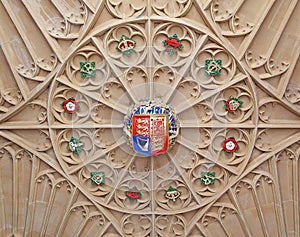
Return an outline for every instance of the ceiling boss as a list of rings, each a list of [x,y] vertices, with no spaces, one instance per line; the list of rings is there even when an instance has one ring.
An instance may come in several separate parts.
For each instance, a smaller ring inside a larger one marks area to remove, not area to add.
[[[175,143],[175,140],[179,132],[179,123],[177,118],[173,110],[169,106],[154,100],[148,101],[141,102],[130,109],[128,114],[125,118],[125,123],[124,130],[126,134],[130,144],[133,148],[135,152],[145,156],[154,156],[166,153]]]

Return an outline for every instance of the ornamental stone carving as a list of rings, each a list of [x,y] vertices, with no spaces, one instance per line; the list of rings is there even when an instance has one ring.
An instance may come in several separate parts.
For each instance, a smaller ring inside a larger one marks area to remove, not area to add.
[[[299,22],[300,6],[298,1],[240,0],[233,1],[217,0],[131,0],[82,0],[22,1],[0,1],[0,61],[1,67],[0,92],[0,236],[98,236],[111,237],[124,236],[153,237],[270,236],[300,236],[299,200],[299,173],[300,137]]]

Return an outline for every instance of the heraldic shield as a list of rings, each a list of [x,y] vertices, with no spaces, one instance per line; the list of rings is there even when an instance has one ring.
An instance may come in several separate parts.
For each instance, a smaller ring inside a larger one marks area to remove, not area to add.
[[[134,115],[132,119],[132,131],[133,145],[134,149],[137,153],[142,154],[148,156],[154,156],[165,153],[168,149],[168,117],[164,114],[157,114],[153,115]]]

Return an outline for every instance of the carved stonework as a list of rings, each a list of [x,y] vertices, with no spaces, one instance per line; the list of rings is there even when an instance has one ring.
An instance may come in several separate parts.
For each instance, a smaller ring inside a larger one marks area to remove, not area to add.
[[[87,237],[91,236],[116,237],[127,236],[150,237],[225,237],[242,236],[295,237],[300,235],[299,199],[300,111],[299,15],[300,6],[298,1],[242,0],[129,0],[67,0],[57,1],[12,0],[0,2],[0,63],[1,67],[0,90],[0,236],[70,236]]]

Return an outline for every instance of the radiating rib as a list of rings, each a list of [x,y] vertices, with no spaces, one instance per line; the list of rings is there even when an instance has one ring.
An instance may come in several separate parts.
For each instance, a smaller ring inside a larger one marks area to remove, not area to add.
[[[241,226],[244,231],[245,237],[252,237],[251,233],[248,227],[247,223],[243,214],[240,206],[237,200],[237,198],[232,189],[231,187],[228,191],[228,195],[229,195],[233,204],[238,211],[237,217],[239,218]]]
[[[147,53],[147,64],[149,79],[149,86],[150,94],[149,92],[150,97],[149,99],[153,100],[154,98],[154,82],[152,74],[153,72],[153,65],[154,59],[152,54],[153,46],[152,48],[153,43],[152,38],[152,33],[151,31],[152,27],[152,23],[150,19],[148,19],[147,22],[148,29],[147,30],[148,43],[147,48],[148,46]],[[148,9],[148,17],[150,17],[151,13]],[[148,5],[150,6],[151,4],[148,0]]]
[[[256,208],[258,215],[258,217],[260,221],[264,235],[264,237],[270,237],[270,236],[267,230],[267,226],[265,220],[265,216],[264,218],[262,206],[259,199],[257,192],[255,188],[254,188],[252,189],[251,189],[253,197],[255,203],[257,208]]]
[[[274,179],[273,195],[274,201],[275,214],[276,216],[278,228],[281,237],[288,236],[285,223],[284,220],[283,206],[282,199],[279,186],[280,185],[279,178],[278,170],[277,165],[278,160],[276,159],[272,159],[268,161],[270,162],[269,163],[271,174],[273,175]]]
[[[30,178],[30,187],[28,199],[28,204],[26,216],[26,221],[24,231],[24,236],[29,235],[32,230],[33,220],[34,216],[35,200],[36,197],[35,194],[36,183],[35,178],[37,175],[40,165],[40,159],[39,159],[34,155],[33,154],[32,161],[32,168]]]
[[[4,122],[0,124],[0,130],[3,129],[15,130],[16,129],[32,129],[31,125],[32,126],[34,126],[34,129],[47,129],[50,127],[47,125],[43,125],[35,124],[33,125],[32,123],[28,122],[29,123],[23,122]]]
[[[293,159],[293,182],[294,198],[293,196],[294,202],[294,217],[295,221],[294,225],[295,229],[295,236],[299,236],[300,234],[300,220],[299,205],[300,201],[299,196],[300,198],[299,181],[299,175],[300,175],[299,171],[300,163],[299,165],[300,155],[300,149],[299,147],[296,151],[296,156],[298,156]]]
[[[283,97],[291,80],[291,78],[296,69],[296,65],[297,66],[300,59],[300,48],[298,45],[296,48],[295,46],[294,57],[289,57],[291,58],[291,62],[289,64],[289,69],[282,75],[280,79],[278,88],[279,88],[278,92],[278,96],[281,97]],[[298,40],[298,43],[295,43],[299,45],[300,44],[300,40]]]
[[[37,10],[37,8],[34,8],[32,5],[33,1],[31,0],[22,0],[22,1],[24,5],[27,9],[30,14],[38,27],[43,34],[45,38],[49,43],[50,44],[52,49],[55,53],[55,54],[62,63],[64,60],[64,53],[60,48],[59,44],[49,35],[49,33],[46,28],[43,24],[40,24],[43,22],[42,18],[40,14],[36,14]],[[48,15],[48,19],[51,19],[50,15],[49,17]]]
[[[124,126],[124,124],[99,124],[95,123],[85,124],[61,124],[58,123],[56,124],[51,125],[52,130],[53,129],[79,129],[77,128],[86,129],[90,129],[107,128],[112,128],[110,129],[119,128],[123,128]],[[0,128],[1,130],[1,125]]]
[[[227,122],[229,123],[223,123],[216,121],[211,121],[207,123],[203,123],[191,122],[180,121],[180,128],[236,128],[253,129],[256,127],[254,123],[233,123]],[[299,126],[300,128],[300,125]]]
[[[77,198],[79,193],[78,189],[75,187],[72,192],[71,197],[69,200],[68,206],[67,206],[66,210],[69,210],[66,212],[65,212],[60,224],[57,232],[56,237],[63,237],[62,235],[64,231],[66,226],[69,219],[69,214],[68,212],[71,208],[73,204]]]
[[[274,124],[264,124],[260,123],[262,124],[258,124],[258,128],[283,128],[281,129],[290,128],[300,128],[300,124],[298,123],[299,124],[293,123],[295,124],[291,123],[286,123],[282,124],[278,123]]]
[[[265,48],[265,52],[261,52],[264,58],[269,59],[276,48],[280,39],[283,33],[286,26],[287,25],[292,14],[295,9],[298,2],[298,0],[292,0],[287,9],[286,12],[281,20],[279,25],[274,32],[274,34],[270,34],[268,35],[272,36],[270,42],[266,45],[269,46]],[[255,41],[252,41],[252,44],[255,45]],[[282,5],[286,4],[287,3],[281,2]],[[251,43],[249,47],[251,50]],[[277,14],[276,17],[279,17]],[[266,20],[264,23],[266,24]],[[268,27],[270,27],[269,24]],[[263,31],[263,29],[260,30]],[[256,37],[258,35],[257,33]],[[282,10],[281,13],[282,15]]]
[[[25,80],[17,73],[16,68],[21,62],[18,57],[25,58],[29,64],[29,59],[25,57],[27,53],[22,41],[18,36],[19,35],[10,19],[10,18],[6,11],[1,3],[0,5],[0,14],[2,17],[1,26],[2,30],[0,32],[0,38],[1,46],[2,50],[14,76],[14,78],[22,95],[25,100],[29,97],[29,88]]]
[[[96,13],[96,12],[97,8],[96,10],[95,6],[93,6],[91,2],[89,1],[91,0],[82,0],[86,6],[90,9],[91,12]],[[97,0],[97,2],[100,2],[99,5],[103,3],[101,2],[104,2],[104,0]]]

